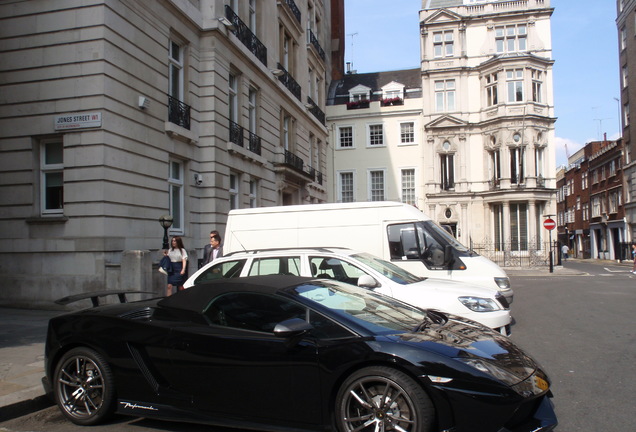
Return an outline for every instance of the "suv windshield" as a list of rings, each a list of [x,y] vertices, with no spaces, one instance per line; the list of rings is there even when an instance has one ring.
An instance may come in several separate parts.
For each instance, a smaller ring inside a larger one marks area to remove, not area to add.
[[[366,253],[357,253],[359,254],[352,255],[352,257],[372,268],[394,282],[405,285],[421,281],[426,278],[419,277],[391,263]]]

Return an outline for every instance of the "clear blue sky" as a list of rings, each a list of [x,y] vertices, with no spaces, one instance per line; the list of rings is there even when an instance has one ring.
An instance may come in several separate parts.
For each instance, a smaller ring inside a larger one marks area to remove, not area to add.
[[[551,0],[551,6],[555,9],[552,18],[553,69],[556,121],[556,154],[557,166],[566,163],[565,144],[571,155],[589,141],[602,139],[604,132],[611,140],[619,137],[619,105],[616,100],[620,95],[615,0]],[[345,0],[346,61],[351,61],[355,70],[360,73],[415,68],[419,66],[419,20],[418,13],[422,4],[421,0]]]

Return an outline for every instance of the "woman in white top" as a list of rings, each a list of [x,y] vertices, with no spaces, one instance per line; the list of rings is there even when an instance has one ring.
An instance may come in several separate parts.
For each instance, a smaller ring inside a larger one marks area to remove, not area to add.
[[[174,236],[171,241],[171,247],[169,251],[163,251],[170,258],[172,270],[168,274],[168,282],[166,295],[169,296],[177,292],[177,290],[184,290],[183,285],[187,279],[187,260],[188,256],[180,236]]]

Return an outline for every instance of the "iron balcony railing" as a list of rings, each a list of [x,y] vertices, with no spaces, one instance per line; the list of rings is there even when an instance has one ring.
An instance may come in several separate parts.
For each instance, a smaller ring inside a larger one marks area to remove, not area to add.
[[[294,1],[295,0],[284,0],[284,4],[286,4],[292,13],[296,18],[300,23],[301,21],[301,12]]]
[[[257,135],[253,133],[248,131],[248,150],[256,154],[261,155],[261,138]]]
[[[260,41],[257,37],[232,9],[229,5],[225,5],[225,10],[226,18],[232,23],[233,29],[231,30],[244,45],[267,67],[267,48]]]
[[[243,129],[241,126],[236,123],[232,121],[230,121],[229,131],[230,137],[230,142],[231,142],[240,146],[243,147],[244,136]]]
[[[313,115],[324,125],[326,121],[326,117],[324,112],[318,107],[318,104],[309,97],[308,98],[309,112]]]
[[[286,69],[278,62],[277,68],[283,72],[278,78],[293,95],[299,100],[301,100],[301,88],[300,86]]]
[[[325,53],[318,40],[318,39],[311,29],[307,29],[310,46],[313,46],[317,53],[324,62],[325,59]]]
[[[285,150],[284,155],[285,161],[284,163],[289,166],[300,172],[304,172],[304,161],[299,157],[290,151],[289,150]]]
[[[247,131],[241,126],[234,122],[230,121],[229,129],[230,133],[230,142],[231,142],[244,148],[245,138],[245,133],[247,132],[247,149],[252,152],[258,155],[261,155],[261,138],[257,135],[249,131]]]
[[[191,107],[182,102],[168,94],[168,118],[170,122],[189,130],[190,128],[190,113]]]

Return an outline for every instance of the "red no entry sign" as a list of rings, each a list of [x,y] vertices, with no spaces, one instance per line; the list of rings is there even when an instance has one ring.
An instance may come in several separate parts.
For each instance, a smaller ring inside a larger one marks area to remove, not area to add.
[[[552,230],[556,228],[556,223],[553,219],[549,218],[545,220],[544,219],[543,226],[548,230]]]

